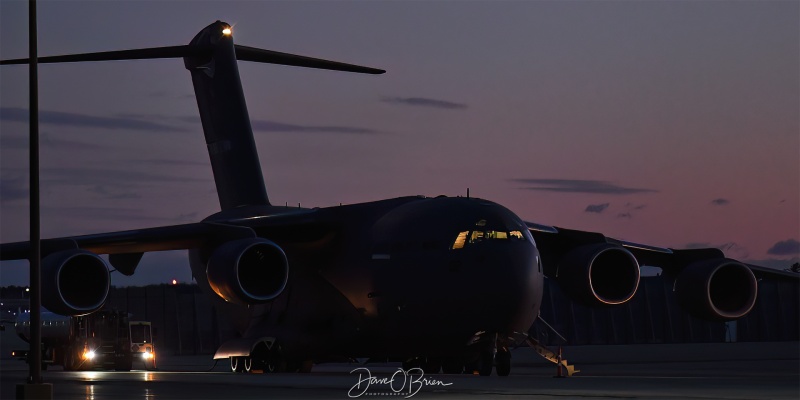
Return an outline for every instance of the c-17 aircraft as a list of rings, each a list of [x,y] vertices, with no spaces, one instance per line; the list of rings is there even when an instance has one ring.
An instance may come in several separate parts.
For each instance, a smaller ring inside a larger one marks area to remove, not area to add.
[[[476,362],[481,375],[510,374],[511,346],[526,337],[542,305],[544,278],[554,279],[572,299],[588,305],[612,307],[629,301],[637,291],[641,264],[661,267],[683,309],[703,319],[732,320],[747,315],[756,301],[758,285],[754,273],[767,274],[768,270],[727,259],[719,249],[674,250],[613,239],[597,233],[572,230],[526,222],[500,204],[478,198],[409,196],[359,204],[307,209],[271,205],[265,188],[238,71],[237,60],[381,75],[383,70],[236,45],[229,24],[217,21],[200,31],[188,45],[38,58],[43,63],[162,58],[182,58],[191,75],[221,208],[218,212],[197,223],[43,240],[42,245],[42,298],[44,307],[63,315],[82,315],[101,309],[109,292],[110,272],[100,254],[109,254],[109,263],[122,274],[132,275],[145,252],[187,249],[194,280],[221,313],[228,316],[241,337],[221,345],[213,358],[230,360],[232,371],[308,371],[313,361],[363,358],[401,360],[408,365],[421,365],[426,372],[457,373]],[[29,259],[30,242],[0,244],[0,260]],[[5,64],[24,64],[27,59],[1,61]]]

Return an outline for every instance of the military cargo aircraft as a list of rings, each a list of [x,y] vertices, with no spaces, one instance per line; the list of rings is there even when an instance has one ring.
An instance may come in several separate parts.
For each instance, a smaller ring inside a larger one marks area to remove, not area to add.
[[[221,210],[197,223],[43,240],[42,293],[45,308],[64,315],[88,314],[103,307],[110,288],[109,268],[99,254],[108,254],[111,266],[124,275],[133,275],[144,252],[188,249],[194,279],[222,313],[228,316],[241,336],[220,346],[214,358],[230,360],[232,371],[309,371],[312,362],[345,358],[394,359],[421,366],[427,372],[457,373],[476,362],[481,375],[510,374],[511,346],[523,339],[540,312],[544,278],[554,279],[571,298],[588,305],[610,307],[628,302],[637,291],[641,265],[658,266],[674,284],[674,294],[686,311],[709,320],[732,320],[748,314],[757,298],[756,274],[769,271],[726,258],[719,249],[674,250],[612,239],[598,234],[526,222],[500,204],[478,198],[409,196],[359,204],[309,209],[271,205],[265,188],[236,61],[248,61],[380,75],[383,70],[236,45],[229,24],[217,21],[200,31],[188,45],[38,58],[40,63],[49,63],[182,57],[192,79],[220,203]],[[0,260],[28,259],[30,242],[1,244]],[[6,60],[1,64],[26,64],[28,59]]]

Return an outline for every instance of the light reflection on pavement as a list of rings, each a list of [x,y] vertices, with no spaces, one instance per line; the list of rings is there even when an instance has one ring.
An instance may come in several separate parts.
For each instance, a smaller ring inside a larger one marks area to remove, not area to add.
[[[413,399],[484,397],[560,399],[577,397],[604,398],[683,398],[728,399],[757,398],[800,399],[800,370],[798,342],[765,344],[741,344],[720,347],[719,352],[711,352],[714,346],[698,345],[685,354],[676,354],[676,348],[665,346],[605,346],[602,354],[589,357],[589,349],[574,351],[571,359],[582,372],[572,378],[553,379],[554,369],[549,365],[515,352],[515,364],[510,377],[459,375],[433,375],[429,377],[452,383],[449,387],[423,387]],[[400,364],[327,364],[316,366],[311,374],[235,374],[228,371],[227,363],[214,366],[205,357],[175,357],[172,364],[164,362],[160,371],[137,370],[128,372],[102,371],[65,372],[54,367],[43,372],[44,382],[53,383],[54,399],[85,399],[90,400],[117,399],[228,399],[301,398],[310,399],[347,398],[348,391],[358,380],[350,371],[357,367],[368,367],[374,377],[389,378]],[[26,364],[3,358],[0,362],[0,398],[14,398],[15,384],[24,382],[27,375]],[[646,357],[642,353],[653,349],[660,351]]]

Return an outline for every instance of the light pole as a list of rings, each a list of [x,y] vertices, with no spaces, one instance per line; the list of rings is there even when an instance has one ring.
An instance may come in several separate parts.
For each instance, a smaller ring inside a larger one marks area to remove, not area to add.
[[[42,364],[41,341],[41,272],[39,170],[38,96],[38,65],[36,0],[29,0],[29,101],[30,123],[29,147],[30,225],[30,251],[29,255],[30,275],[30,316],[29,373],[27,384],[17,385],[16,398],[21,399],[43,398],[52,399],[52,385],[42,383],[41,368]]]
[[[30,190],[30,285],[31,289],[30,296],[30,324],[31,331],[29,373],[28,382],[34,384],[41,384],[41,269],[40,224],[39,171],[39,143],[38,120],[38,65],[36,0],[29,0],[29,92],[30,126],[29,184]]]

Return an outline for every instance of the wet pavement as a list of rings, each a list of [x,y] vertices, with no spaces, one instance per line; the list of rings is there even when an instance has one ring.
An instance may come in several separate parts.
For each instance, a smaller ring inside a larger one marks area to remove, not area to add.
[[[555,367],[538,358],[530,348],[514,350],[512,375],[508,377],[460,375],[406,375],[397,363],[375,364],[318,364],[310,374],[232,374],[226,361],[214,363],[210,356],[161,356],[158,371],[135,370],[130,372],[100,371],[65,372],[56,367],[43,372],[45,382],[52,383],[55,399],[315,399],[395,397],[427,399],[481,397],[560,399],[568,398],[717,399],[800,399],[800,345],[796,342],[783,343],[731,343],[676,345],[586,346],[564,348],[565,357],[581,371],[571,378],[553,378]],[[22,362],[8,358],[0,360],[0,395],[3,399],[14,398],[15,385],[25,381],[27,366]]]

